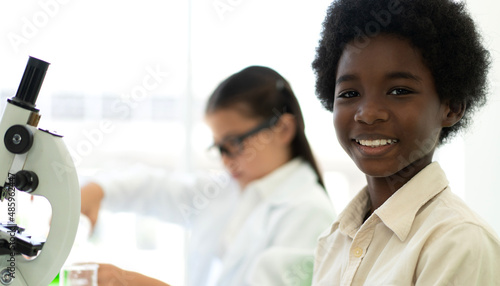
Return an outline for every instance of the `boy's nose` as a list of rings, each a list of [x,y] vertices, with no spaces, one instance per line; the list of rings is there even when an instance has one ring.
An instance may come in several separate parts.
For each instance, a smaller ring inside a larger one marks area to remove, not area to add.
[[[381,98],[379,97],[374,98],[374,97],[365,96],[360,102],[357,110],[354,116],[354,121],[370,125],[379,122],[386,122],[389,118],[389,112],[387,106]]]

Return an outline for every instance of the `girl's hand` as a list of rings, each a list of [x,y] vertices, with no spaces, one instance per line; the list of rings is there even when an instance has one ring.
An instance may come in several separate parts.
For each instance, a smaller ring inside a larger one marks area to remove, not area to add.
[[[154,286],[169,286],[169,285],[153,278],[146,276],[136,272],[128,271],[122,269],[110,264],[99,264],[98,273],[98,286],[139,286],[143,285]]]
[[[113,265],[109,264],[99,264],[98,273],[98,286],[104,286],[133,285],[132,282],[134,279],[134,275],[130,272],[119,268]]]

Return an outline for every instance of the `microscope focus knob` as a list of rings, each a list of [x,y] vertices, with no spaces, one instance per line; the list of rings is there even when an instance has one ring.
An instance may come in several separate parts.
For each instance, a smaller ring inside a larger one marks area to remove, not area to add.
[[[5,134],[4,138],[4,142],[6,149],[12,153],[17,154],[22,154],[27,152],[32,147],[33,141],[33,132],[27,127],[23,125],[14,125],[9,128]]]
[[[15,188],[21,191],[27,192],[30,193],[34,191],[38,186],[39,180],[38,182],[38,177],[35,172],[24,170],[20,170],[22,171],[17,172],[15,176]]]

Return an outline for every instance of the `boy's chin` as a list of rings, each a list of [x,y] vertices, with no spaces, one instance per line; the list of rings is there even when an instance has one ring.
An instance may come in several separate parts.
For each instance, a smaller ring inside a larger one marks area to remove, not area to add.
[[[407,182],[427,165],[431,162],[417,160],[417,161],[407,165],[395,162],[394,164],[388,164],[372,162],[369,164],[361,162],[356,162],[356,164],[361,171],[365,174],[367,178],[378,179],[384,179],[387,183],[387,184],[391,185],[396,189],[398,188]]]
[[[354,161],[359,170],[364,173],[367,177],[382,178],[391,176],[395,175],[406,167],[396,163],[392,164],[387,162],[381,161],[372,160],[368,162],[364,161],[360,162],[361,161]]]
[[[374,170],[370,169],[368,170],[361,170],[365,175],[366,176],[372,178],[387,178],[398,175],[398,171],[401,171],[399,170],[390,171],[384,170]]]

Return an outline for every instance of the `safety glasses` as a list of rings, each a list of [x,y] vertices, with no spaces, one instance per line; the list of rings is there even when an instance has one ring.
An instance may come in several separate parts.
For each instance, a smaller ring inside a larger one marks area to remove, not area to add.
[[[254,128],[243,134],[236,136],[231,136],[226,138],[219,143],[215,143],[208,148],[210,153],[218,152],[221,156],[225,155],[228,157],[233,157],[241,154],[244,148],[243,143],[246,139],[266,129],[273,127],[277,122],[280,118],[275,116],[265,121]]]

